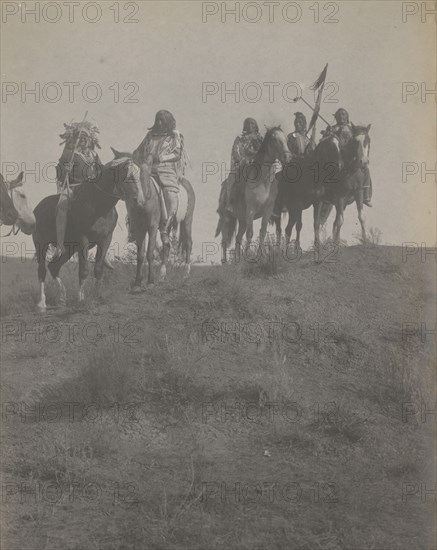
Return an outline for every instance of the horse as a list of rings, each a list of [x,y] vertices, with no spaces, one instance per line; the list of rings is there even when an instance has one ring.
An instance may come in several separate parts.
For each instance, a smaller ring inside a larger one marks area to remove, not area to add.
[[[334,232],[334,241],[339,242],[339,228],[343,222],[344,204],[350,204],[356,199],[360,222],[362,222],[363,236],[365,236],[364,221],[362,217],[363,195],[363,178],[366,171],[361,168],[365,165],[370,143],[369,127],[351,127],[355,130],[353,137],[344,151],[340,149],[339,139],[333,134],[329,135],[320,141],[314,152],[305,157],[295,157],[292,162],[277,174],[279,190],[277,208],[281,213],[285,208],[289,214],[289,219],[285,230],[287,245],[291,238],[292,230],[296,224],[296,247],[300,249],[300,234],[302,227],[302,211],[308,208],[312,205],[314,209],[314,245],[319,247],[320,239],[320,226],[325,223],[332,209],[332,205],[336,205],[338,214],[336,220]],[[275,220],[277,237],[279,241],[281,237],[281,217]]]
[[[336,208],[336,216],[333,226],[333,238],[334,242],[339,242],[340,238],[340,232],[344,219],[344,211],[347,206],[355,202],[357,207],[358,217],[361,228],[363,242],[367,241],[365,222],[363,215],[363,203],[364,187],[371,184],[370,172],[368,166],[371,140],[369,134],[371,123],[367,126],[352,126],[353,137],[348,143],[342,152],[343,165],[337,180],[328,194],[322,208],[323,208],[320,219],[321,224],[326,223],[333,206]]]
[[[150,162],[142,164],[139,168],[140,172],[140,183],[144,199],[141,203],[129,203],[129,222],[137,247],[137,258],[136,275],[131,292],[136,293],[142,292],[142,271],[144,259],[146,235],[148,238],[146,258],[148,265],[148,284],[155,284],[155,276],[153,267],[154,253],[156,247],[157,235],[161,219],[161,190],[153,178]],[[175,217],[170,224],[170,229],[176,231],[180,225],[180,247],[185,254],[185,276],[190,275],[190,264],[192,248],[192,226],[195,203],[195,194],[191,184],[187,179],[181,177],[178,201],[178,209]],[[170,244],[168,239],[163,239],[163,248],[161,257],[160,280],[164,279],[166,275],[166,267],[170,252]],[[132,159],[131,153],[120,153],[112,148],[115,158],[128,155]]]
[[[81,185],[68,213],[65,241],[65,252],[58,258],[53,258],[46,267],[46,256],[50,245],[56,245],[56,211],[59,195],[52,195],[43,199],[35,208],[36,228],[33,234],[33,239],[36,251],[40,289],[40,297],[37,307],[42,314],[46,311],[45,283],[47,268],[58,284],[60,291],[60,305],[66,305],[66,290],[59,276],[60,268],[77,252],[79,260],[79,285],[78,298],[81,303],[84,299],[84,284],[89,273],[88,252],[89,248],[97,247],[94,272],[98,292],[103,271],[105,257],[111,242],[112,236],[118,217],[115,206],[119,199],[142,201],[142,196],[135,173],[135,167],[131,158],[123,158],[106,164],[97,178]]]
[[[22,189],[23,181],[23,172],[21,172],[16,179],[11,182],[6,182],[0,173],[0,223],[8,226],[12,226],[11,233],[16,234],[20,230],[27,235],[31,235],[35,228],[36,221],[34,215],[29,206],[26,195]],[[16,231],[13,226],[17,227]]]
[[[237,197],[234,213],[221,211],[215,237],[222,233],[222,264],[227,262],[227,248],[231,243],[238,221],[238,231],[235,239],[237,258],[240,254],[242,238],[246,231],[247,246],[249,246],[253,237],[253,220],[262,218],[259,240],[261,248],[264,241],[267,229],[267,225],[272,213],[277,193],[277,181],[275,177],[275,161],[279,160],[283,163],[288,163],[291,159],[291,154],[287,145],[286,136],[279,125],[268,129],[261,145],[252,162],[242,167],[237,176],[242,180],[239,184],[239,193]]]

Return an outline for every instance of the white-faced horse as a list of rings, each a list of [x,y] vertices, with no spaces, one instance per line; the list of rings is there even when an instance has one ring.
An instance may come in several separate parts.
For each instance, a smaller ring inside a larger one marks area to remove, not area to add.
[[[23,182],[23,172],[21,172],[18,177],[11,182],[6,182],[0,173],[0,223],[8,226],[12,226],[11,233],[15,234],[20,230],[29,236],[34,231],[36,222],[35,217],[29,206],[25,192],[22,188]],[[14,227],[18,228],[15,231]]]

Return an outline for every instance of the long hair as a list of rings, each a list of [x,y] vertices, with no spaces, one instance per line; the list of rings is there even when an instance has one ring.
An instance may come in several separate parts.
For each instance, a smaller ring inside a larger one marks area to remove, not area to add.
[[[159,133],[172,134],[176,128],[176,121],[172,113],[166,110],[161,110],[156,113],[154,125],[148,129],[154,133]],[[160,119],[163,123],[163,127],[161,130],[158,126],[158,122]]]
[[[255,119],[249,117],[244,120],[243,129],[243,133],[248,133],[249,131],[249,126],[252,122],[255,126],[255,132],[258,133],[259,133],[259,129],[258,124]]]
[[[301,121],[304,127],[304,132],[308,131],[307,130],[307,122],[306,118],[304,114],[300,112],[296,112],[295,114],[295,118],[294,125],[299,120]]]

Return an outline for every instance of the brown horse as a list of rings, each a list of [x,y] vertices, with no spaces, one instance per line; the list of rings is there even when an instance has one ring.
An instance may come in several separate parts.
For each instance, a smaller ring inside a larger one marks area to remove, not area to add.
[[[96,180],[82,185],[79,189],[76,197],[72,202],[68,215],[65,239],[65,251],[59,258],[53,259],[46,265],[46,256],[50,245],[56,245],[56,208],[59,198],[58,194],[45,197],[35,208],[36,228],[33,235],[38,265],[38,274],[40,286],[40,298],[38,307],[41,312],[46,312],[45,283],[47,268],[59,284],[61,306],[66,304],[66,290],[59,276],[60,268],[77,252],[79,259],[79,301],[84,301],[84,284],[89,272],[88,259],[88,250],[97,245],[94,273],[98,290],[103,273],[104,262],[118,218],[115,206],[119,199],[128,200],[141,200],[141,194],[135,174],[135,165],[130,157],[111,161],[103,167],[102,172]]]
[[[144,262],[146,237],[148,234],[147,252],[146,257],[148,265],[148,284],[155,284],[155,278],[153,263],[157,240],[157,235],[161,219],[161,205],[160,190],[157,183],[153,180],[151,169],[151,163],[144,163],[139,168],[139,177],[143,200],[139,201],[129,202],[129,221],[131,230],[137,246],[137,257],[136,276],[130,292],[137,293],[142,292],[142,270]],[[179,193],[178,209],[175,217],[169,228],[175,231],[180,227],[180,246],[185,254],[185,276],[189,276],[192,245],[192,226],[195,203],[195,194],[190,182],[183,177],[180,181],[181,185]],[[161,257],[160,278],[164,279],[166,275],[166,267],[170,252],[170,244],[167,239],[163,239],[163,248]],[[112,148],[115,157],[124,156],[132,157],[131,153],[120,153]]]
[[[216,232],[216,238],[221,232],[222,236],[222,264],[227,262],[227,248],[231,242],[238,222],[238,231],[236,237],[236,253],[238,258],[240,253],[242,239],[245,232],[248,247],[253,237],[253,220],[262,218],[259,241],[261,248],[264,241],[267,229],[267,225],[272,213],[277,194],[277,183],[274,166],[276,159],[287,164],[291,159],[291,154],[288,148],[285,134],[280,127],[274,127],[267,130],[266,134],[253,162],[243,167],[238,175],[239,195],[236,202],[234,214],[227,212],[221,213]]]
[[[22,189],[23,181],[23,172],[21,172],[18,177],[11,182],[6,182],[0,173],[0,223],[9,226],[13,226],[11,231],[15,234],[19,230],[28,235],[32,234],[34,230],[36,221],[32,211],[28,206],[27,197]],[[16,225],[17,231],[13,230]]]

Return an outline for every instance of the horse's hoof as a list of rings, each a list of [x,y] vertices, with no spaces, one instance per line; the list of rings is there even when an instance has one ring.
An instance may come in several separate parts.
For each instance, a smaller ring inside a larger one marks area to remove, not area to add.
[[[37,308],[39,313],[41,314],[45,314],[47,310],[46,305],[39,305],[38,303]]]
[[[134,285],[131,289],[130,293],[133,294],[139,294],[145,291],[143,289],[140,285]]]
[[[184,268],[183,278],[185,279],[189,278],[191,270],[191,266],[190,265],[186,265]]]

